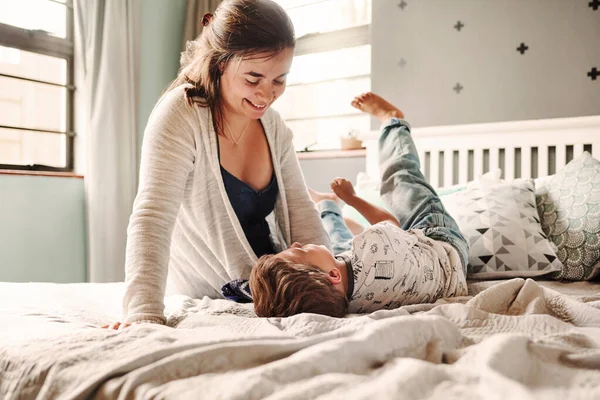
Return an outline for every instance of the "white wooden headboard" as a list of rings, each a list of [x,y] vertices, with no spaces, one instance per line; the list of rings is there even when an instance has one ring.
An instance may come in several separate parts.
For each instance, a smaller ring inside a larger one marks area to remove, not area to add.
[[[478,124],[414,128],[412,134],[419,152],[423,172],[433,187],[447,187],[456,184],[463,184],[492,169],[501,168],[503,172],[503,178],[509,180],[516,178],[535,178],[553,174],[575,157],[588,150],[595,158],[600,159],[600,115],[583,117]],[[363,136],[367,150],[366,173],[372,177],[379,177],[377,139],[379,132],[373,131]]]

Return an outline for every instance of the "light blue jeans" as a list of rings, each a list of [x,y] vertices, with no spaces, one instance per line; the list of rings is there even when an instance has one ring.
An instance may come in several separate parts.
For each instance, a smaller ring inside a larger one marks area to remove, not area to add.
[[[432,239],[442,241],[450,244],[457,250],[466,274],[468,261],[468,243],[462,234],[456,222],[445,209],[438,195],[426,180],[420,170],[420,163],[414,142],[410,133],[410,125],[404,120],[393,118],[383,127],[379,141],[379,159],[382,184],[380,194],[391,212],[398,220],[402,229],[422,229],[425,235]],[[317,207],[320,212],[323,224],[330,237],[333,253],[338,254],[351,248],[352,234],[344,222],[340,209],[336,203],[330,200],[320,201]]]

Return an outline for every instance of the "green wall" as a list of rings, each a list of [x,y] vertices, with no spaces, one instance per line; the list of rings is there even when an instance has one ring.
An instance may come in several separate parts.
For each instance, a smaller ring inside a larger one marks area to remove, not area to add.
[[[76,178],[6,175],[0,175],[0,281],[26,282],[31,281],[80,282],[85,280],[86,237],[85,226],[84,193],[83,180]]]
[[[185,11],[185,0],[144,0],[142,4],[141,48],[140,55],[141,60],[139,110],[138,124],[141,138],[149,116],[156,102],[170,83],[176,77],[179,66]]]

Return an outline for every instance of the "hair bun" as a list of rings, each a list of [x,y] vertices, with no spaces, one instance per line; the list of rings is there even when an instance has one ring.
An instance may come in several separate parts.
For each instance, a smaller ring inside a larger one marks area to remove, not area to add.
[[[208,13],[204,15],[201,21],[203,27],[207,26],[212,19],[214,14]]]

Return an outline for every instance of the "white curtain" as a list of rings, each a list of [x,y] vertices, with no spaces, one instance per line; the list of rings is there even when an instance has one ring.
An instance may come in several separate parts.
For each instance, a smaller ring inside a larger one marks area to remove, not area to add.
[[[209,13],[213,13],[221,2],[221,0],[187,0],[186,5],[186,10],[182,46],[182,50],[185,50],[187,41],[193,40],[199,36],[202,30],[202,19],[205,14]]]
[[[90,282],[122,281],[124,277],[126,230],[137,188],[140,140],[137,129],[138,111],[138,91],[140,35],[140,0],[75,0],[75,22],[77,105],[79,143],[76,148],[84,151],[83,165],[79,167],[85,176],[88,246],[87,277]]]

